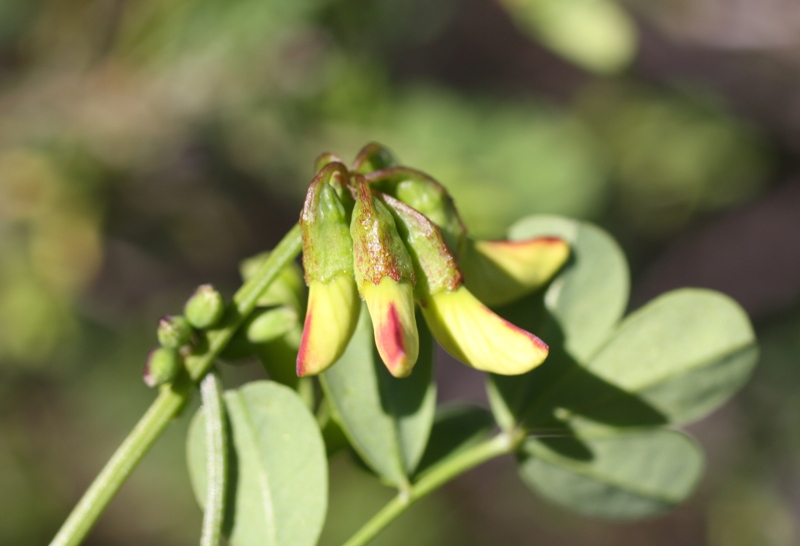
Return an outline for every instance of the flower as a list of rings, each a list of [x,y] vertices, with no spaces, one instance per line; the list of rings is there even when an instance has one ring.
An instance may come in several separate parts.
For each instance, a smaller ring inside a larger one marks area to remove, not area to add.
[[[342,189],[343,180],[349,175],[343,164],[331,161],[321,169],[309,186],[300,221],[303,239],[303,262],[306,283],[309,287],[309,300],[296,365],[297,376],[318,374],[334,364],[344,351],[357,325],[360,306],[353,270],[353,246],[349,230],[348,213],[337,193],[335,185]]]
[[[359,312],[358,294],[364,300],[374,326],[374,338],[378,353],[392,375],[401,378],[410,374],[419,354],[419,338],[414,311],[417,303],[434,337],[453,356],[478,370],[507,375],[524,374],[544,362],[550,349],[540,338],[506,321],[486,306],[505,304],[545,284],[570,256],[566,242],[555,238],[540,238],[523,242],[471,240],[450,196],[440,184],[421,172],[398,166],[387,149],[373,143],[362,149],[349,172],[333,154],[325,154],[317,160],[321,170],[311,184],[301,218],[303,233],[303,262],[310,291],[308,308],[297,364],[298,376],[322,372],[340,357],[354,331]]]
[[[354,175],[353,180],[356,196],[351,225],[351,234],[354,244],[353,254],[357,287],[366,304],[373,322],[375,341],[379,354],[393,376],[402,377],[409,375],[418,357],[419,349],[419,338],[414,313],[414,269],[407,249],[397,230],[393,217],[383,204],[374,197],[370,188],[363,176]]]
[[[411,251],[418,274],[417,295],[424,318],[435,338],[450,354],[476,369],[506,375],[514,375],[528,372],[543,362],[549,351],[548,346],[536,336],[510,323],[496,314],[478,300],[463,283],[463,277],[450,250],[446,244],[440,230],[424,215],[404,203],[389,196],[381,197],[393,213]]]

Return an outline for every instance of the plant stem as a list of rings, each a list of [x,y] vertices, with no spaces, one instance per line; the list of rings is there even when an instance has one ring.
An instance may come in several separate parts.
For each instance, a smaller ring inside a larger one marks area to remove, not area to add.
[[[155,441],[190,398],[198,381],[207,373],[214,361],[237,330],[256,306],[258,298],[283,269],[298,255],[301,249],[301,229],[296,225],[288,232],[255,274],[236,293],[227,311],[221,327],[207,333],[202,343],[200,352],[186,357],[185,363],[188,374],[183,374],[171,385],[164,387],[146,412],[86,491],[49,546],[76,546],[82,542],[108,504]]]
[[[343,546],[361,546],[366,545],[415,502],[461,474],[499,456],[512,453],[515,448],[515,443],[506,433],[501,433],[493,438],[469,448],[436,465],[421,475],[417,481],[391,501],[347,541]]]
[[[80,543],[135,467],[177,413],[189,399],[194,385],[185,373],[176,383],[163,388],[153,403],[92,483],[52,541],[50,546],[74,546]]]

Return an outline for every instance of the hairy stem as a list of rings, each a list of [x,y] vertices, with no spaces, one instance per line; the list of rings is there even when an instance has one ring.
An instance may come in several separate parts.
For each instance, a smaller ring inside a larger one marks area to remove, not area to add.
[[[408,489],[403,491],[374,516],[343,545],[346,546],[362,546],[367,544],[389,525],[393,521],[417,501],[456,477],[494,458],[514,452],[515,446],[515,441],[506,434],[502,433],[493,438],[469,448],[449,458],[434,466],[420,476]]]
[[[75,546],[81,543],[98,518],[144,456],[172,419],[178,415],[181,409],[190,398],[198,381],[207,373],[216,358],[225,347],[238,328],[252,312],[260,296],[278,275],[301,251],[301,234],[299,226],[295,226],[288,232],[255,274],[236,292],[220,327],[207,333],[199,345],[199,350],[185,359],[188,376],[184,374],[173,384],[162,389],[157,398],[88,488],[53,540],[50,546]]]

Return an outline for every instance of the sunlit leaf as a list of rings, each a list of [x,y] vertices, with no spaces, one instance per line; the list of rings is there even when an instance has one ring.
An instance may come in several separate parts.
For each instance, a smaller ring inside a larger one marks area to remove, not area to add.
[[[591,224],[555,216],[531,216],[516,223],[509,231],[511,240],[523,240],[534,237],[557,236],[569,242],[571,249],[570,260],[545,290],[499,310],[502,315],[518,325],[536,334],[550,346],[550,355],[543,365],[524,376],[509,378],[490,376],[489,394],[493,412],[503,428],[514,428],[519,418],[524,418],[534,402],[575,365],[575,360],[588,359],[610,334],[624,313],[629,293],[629,275],[626,261],[618,245],[608,234]]]
[[[266,545],[271,546],[311,546],[316,543],[322,528],[327,507],[327,463],[324,446],[316,421],[293,390],[273,382],[260,381],[246,385],[238,390],[226,392],[224,397],[232,434],[233,451],[230,455],[229,478],[230,489],[224,526],[224,530],[232,546]],[[193,420],[187,440],[188,465],[196,498],[201,504],[206,495],[205,417],[201,408]]]
[[[601,437],[528,438],[521,449],[519,470],[524,483],[547,498],[584,514],[617,519],[634,519],[655,515],[668,510],[687,499],[694,488],[703,470],[703,454],[692,439],[676,431],[660,429],[632,435]]]
[[[628,317],[604,346],[584,367],[587,373],[582,377],[575,375],[563,383],[554,399],[571,414],[581,415],[572,425],[584,424],[588,421],[616,424],[622,418],[626,424],[637,424],[630,405],[629,395],[634,395],[640,402],[672,424],[683,424],[702,417],[723,403],[747,381],[757,360],[758,350],[753,330],[745,311],[730,298],[713,291],[697,289],[682,289],[665,294]],[[595,385],[600,380],[619,388],[616,392],[598,390]]]

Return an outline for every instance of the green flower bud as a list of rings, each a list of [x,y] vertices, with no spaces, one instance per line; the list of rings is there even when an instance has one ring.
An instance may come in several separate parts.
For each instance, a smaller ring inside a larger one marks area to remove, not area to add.
[[[407,204],[424,215],[440,228],[447,244],[455,254],[460,252],[466,236],[466,229],[460,217],[451,197],[444,187],[435,180],[424,173],[405,167],[392,167],[365,175],[366,179],[374,189],[394,197]]]
[[[193,332],[191,324],[182,316],[176,316],[168,315],[161,318],[158,323],[157,334],[158,340],[161,346],[170,349],[177,349],[190,343]]]
[[[228,343],[220,356],[224,360],[231,361],[243,359],[255,354],[259,345],[264,345],[282,337],[295,328],[299,327],[298,312],[289,306],[270,308],[257,308],[237,331]]]
[[[302,338],[297,355],[296,372],[298,376],[314,375],[323,371],[335,363],[344,351],[355,329],[360,311],[360,304],[354,279],[353,262],[353,244],[350,233],[348,211],[337,192],[336,186],[351,199],[344,185],[349,174],[341,163],[330,163],[321,170],[310,184],[300,220],[303,238],[303,262],[306,283],[309,287],[309,297]]]
[[[250,343],[258,344],[270,342],[284,335],[298,325],[298,312],[289,307],[278,307],[269,309],[258,309],[245,324],[243,328],[245,332],[247,339]]]
[[[182,367],[182,362],[177,350],[168,348],[163,347],[152,350],[149,354],[143,372],[143,379],[146,385],[152,388],[172,381],[176,378]]]
[[[363,147],[357,155],[351,166],[350,170],[355,173],[364,174],[394,166],[398,164],[397,160],[389,150],[378,143],[372,142]]]
[[[184,313],[186,318],[193,327],[200,329],[207,329],[212,327],[219,323],[225,311],[225,303],[221,294],[210,284],[205,284],[198,287],[194,293],[185,304]]]
[[[301,269],[296,263],[291,263],[281,271],[277,278],[273,281],[259,298],[257,304],[264,307],[288,305],[299,312],[305,309],[307,300],[306,290]],[[250,280],[269,257],[270,252],[262,252],[241,262],[239,267],[240,273],[244,281]]]

